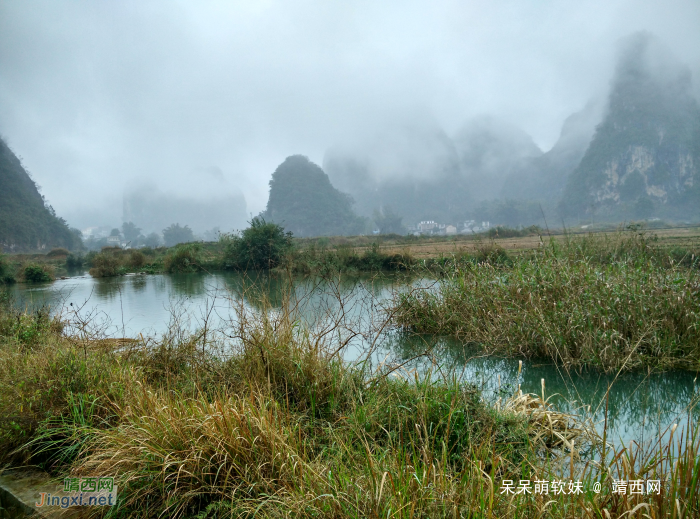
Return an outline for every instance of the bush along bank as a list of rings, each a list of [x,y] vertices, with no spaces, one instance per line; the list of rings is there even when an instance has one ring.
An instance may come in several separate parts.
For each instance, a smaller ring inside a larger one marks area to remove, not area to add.
[[[479,261],[456,258],[442,268],[443,276],[432,289],[407,291],[396,296],[392,312],[394,324],[408,332],[447,334],[481,347],[491,353],[549,359],[566,366],[593,367],[607,371],[646,367],[700,369],[700,273],[695,256],[691,253],[656,249],[652,239],[642,233],[627,233],[611,238],[589,237],[550,242],[531,255],[504,259],[499,255]]]
[[[210,272],[223,270],[289,272],[297,274],[321,274],[341,272],[355,272],[406,271],[414,262],[409,255],[385,254],[376,242],[361,253],[349,246],[340,246],[334,249],[319,247],[312,243],[300,248],[294,243],[292,235],[276,224],[266,222],[261,218],[254,218],[249,228],[238,234],[222,234],[218,242],[201,243],[197,242],[179,244],[170,248],[127,250],[111,247],[104,248],[99,252],[91,252],[84,256],[69,255],[66,259],[66,268],[88,267],[92,277],[110,277],[124,275],[128,273],[171,273]]]
[[[687,518],[698,512],[698,439],[690,426],[686,443],[677,451],[659,444],[647,451],[633,445],[611,453],[583,424],[557,412],[536,396],[517,393],[497,407],[485,403],[476,389],[449,376],[389,377],[387,372],[368,372],[341,362],[329,334],[314,336],[286,306],[281,311],[253,313],[237,308],[236,343],[226,345],[227,357],[212,355],[211,335],[172,330],[156,341],[128,343],[65,335],[70,325],[41,313],[21,314],[4,303],[0,315],[0,462],[13,466],[36,464],[58,477],[114,477],[120,493],[116,507],[86,509],[91,516],[146,517],[468,517],[531,518],[618,517],[644,507],[652,517],[670,517],[679,506]],[[508,483],[554,480],[578,480],[585,491],[546,495],[540,492],[503,492]],[[658,494],[622,495],[611,492],[613,480],[658,480],[664,490]],[[606,463],[585,462],[584,449],[604,449],[597,457]],[[589,490],[602,483],[601,494]]]

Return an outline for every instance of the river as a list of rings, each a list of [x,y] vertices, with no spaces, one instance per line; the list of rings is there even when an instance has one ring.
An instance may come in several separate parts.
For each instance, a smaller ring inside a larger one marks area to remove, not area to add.
[[[592,370],[581,373],[569,372],[549,363],[524,359],[506,359],[483,355],[452,339],[428,336],[412,337],[386,327],[384,307],[396,291],[431,285],[429,280],[410,281],[395,277],[346,277],[330,281],[311,278],[262,277],[254,280],[236,273],[151,275],[133,275],[115,278],[94,279],[83,273],[70,278],[43,285],[16,284],[12,289],[16,305],[36,307],[44,305],[74,321],[89,322],[92,331],[113,337],[159,336],[174,324],[183,329],[193,330],[206,324],[210,329],[223,332],[235,324],[237,304],[254,311],[264,308],[278,309],[286,298],[298,303],[299,314],[310,327],[320,328],[341,315],[345,316],[335,332],[340,341],[359,331],[344,351],[345,360],[352,362],[364,357],[371,345],[375,345],[368,358],[375,366],[381,363],[400,365],[429,347],[440,369],[458,373],[464,380],[481,387],[486,398],[495,399],[511,393],[520,385],[524,392],[541,393],[541,379],[545,380],[546,396],[562,411],[587,414],[602,427],[607,403],[608,436],[613,442],[646,441],[655,439],[672,423],[683,425],[698,395],[695,373],[685,372],[602,374]],[[412,369],[425,370],[428,361],[422,357],[406,364],[397,374]],[[519,374],[519,360],[524,361]]]

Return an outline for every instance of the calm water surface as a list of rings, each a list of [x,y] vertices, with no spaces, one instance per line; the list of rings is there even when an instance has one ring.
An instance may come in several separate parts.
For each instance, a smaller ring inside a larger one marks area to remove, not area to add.
[[[289,283],[286,279],[264,277],[255,281],[232,273],[206,274],[154,275],[99,279],[83,275],[41,286],[17,285],[13,288],[17,304],[34,307],[48,304],[54,312],[62,312],[69,317],[89,318],[93,326],[114,337],[159,336],[173,322],[193,330],[201,326],[206,318],[209,327],[225,329],[235,318],[234,306],[241,303],[252,310],[263,308],[259,297],[264,296],[273,308],[279,308],[286,295],[298,303],[302,317],[312,326],[320,327],[344,311],[345,318],[338,328],[341,339],[347,337],[351,330],[360,332],[345,351],[346,360],[353,361],[362,357],[371,344],[376,347],[369,360],[374,363],[403,363],[432,345],[435,357],[443,369],[454,369],[468,381],[479,385],[488,399],[512,393],[519,383],[524,392],[541,393],[541,378],[546,380],[546,395],[563,411],[587,413],[600,423],[604,418],[606,390],[612,385],[607,403],[609,435],[620,442],[655,440],[665,428],[674,423],[685,424],[689,410],[698,395],[695,373],[681,372],[623,374],[617,377],[593,372],[571,373],[546,363],[524,360],[522,372],[518,376],[518,360],[482,356],[454,340],[432,337],[410,337],[381,327],[384,315],[382,307],[396,291],[409,289],[411,285],[430,285],[430,281],[410,282],[396,278],[349,278],[328,282],[306,278]],[[425,369],[425,360],[408,362],[406,368]]]

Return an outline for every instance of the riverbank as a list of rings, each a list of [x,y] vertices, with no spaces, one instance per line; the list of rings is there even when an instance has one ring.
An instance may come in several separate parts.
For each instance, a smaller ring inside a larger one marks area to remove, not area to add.
[[[115,477],[120,497],[116,515],[147,517],[223,516],[310,517],[581,517],[582,512],[591,517],[617,516],[641,506],[657,517],[670,517],[679,506],[684,517],[698,513],[698,441],[691,421],[684,427],[689,439],[676,451],[677,443],[611,448],[586,426],[546,405],[541,396],[516,394],[497,405],[486,404],[475,387],[446,375],[436,377],[368,370],[340,361],[334,333],[313,334],[288,305],[273,312],[253,311],[243,304],[236,308],[238,324],[227,344],[216,344],[205,329],[192,333],[174,329],[157,340],[104,341],[90,334],[88,326],[67,336],[65,324],[43,313],[23,314],[5,304],[0,315],[0,417],[0,462],[14,466],[37,465],[58,477]],[[612,494],[613,480],[662,481],[660,494]],[[546,494],[534,491],[535,480],[581,481],[581,493]],[[527,479],[532,492],[503,493],[504,481],[514,481],[516,490]],[[600,467],[589,460],[596,458],[609,460]],[[227,351],[228,355],[212,355],[211,351]]]
[[[503,260],[521,257],[530,258],[546,242],[564,245],[573,239],[590,239],[609,243],[605,247],[612,248],[627,235],[643,232],[637,225],[626,229],[605,227],[591,232],[546,231],[538,228],[519,230],[498,227],[480,235],[434,236],[409,236],[389,235],[344,237],[292,238],[289,247],[270,270],[298,274],[315,274],[385,272],[411,272],[421,275],[451,274],[455,267],[455,261],[493,262],[496,254]],[[56,249],[47,253],[0,255],[0,283],[27,282],[44,282],[88,270],[93,277],[112,277],[135,273],[140,274],[202,272],[249,269],[251,267],[236,265],[230,258],[230,236],[223,235],[219,242],[195,242],[169,247],[130,249],[111,247],[85,253]],[[649,254],[666,264],[671,260],[689,265],[700,255],[700,227],[674,227],[648,231]]]

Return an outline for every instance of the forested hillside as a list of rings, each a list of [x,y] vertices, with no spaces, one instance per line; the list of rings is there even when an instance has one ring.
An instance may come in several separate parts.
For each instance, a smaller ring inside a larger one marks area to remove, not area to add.
[[[352,209],[352,198],[334,188],[325,172],[317,165],[304,156],[296,155],[287,158],[274,172],[270,181],[270,193],[266,211],[261,214],[265,219],[279,224],[296,236],[312,236],[358,234],[362,231],[363,221],[357,217]]]
[[[700,109],[692,93],[691,75],[687,67],[680,65],[648,33],[637,33],[629,39],[620,57],[608,102],[607,116],[597,128],[592,141],[580,163],[569,179],[560,207],[562,215],[576,218],[594,214],[612,219],[656,216],[687,220],[700,218]]]
[[[79,234],[70,230],[65,221],[54,214],[52,209],[46,207],[44,201],[35,184],[23,167],[20,161],[4,140],[0,139],[0,246],[7,252],[48,249],[55,247],[64,247],[70,249],[80,248],[81,244]]]

